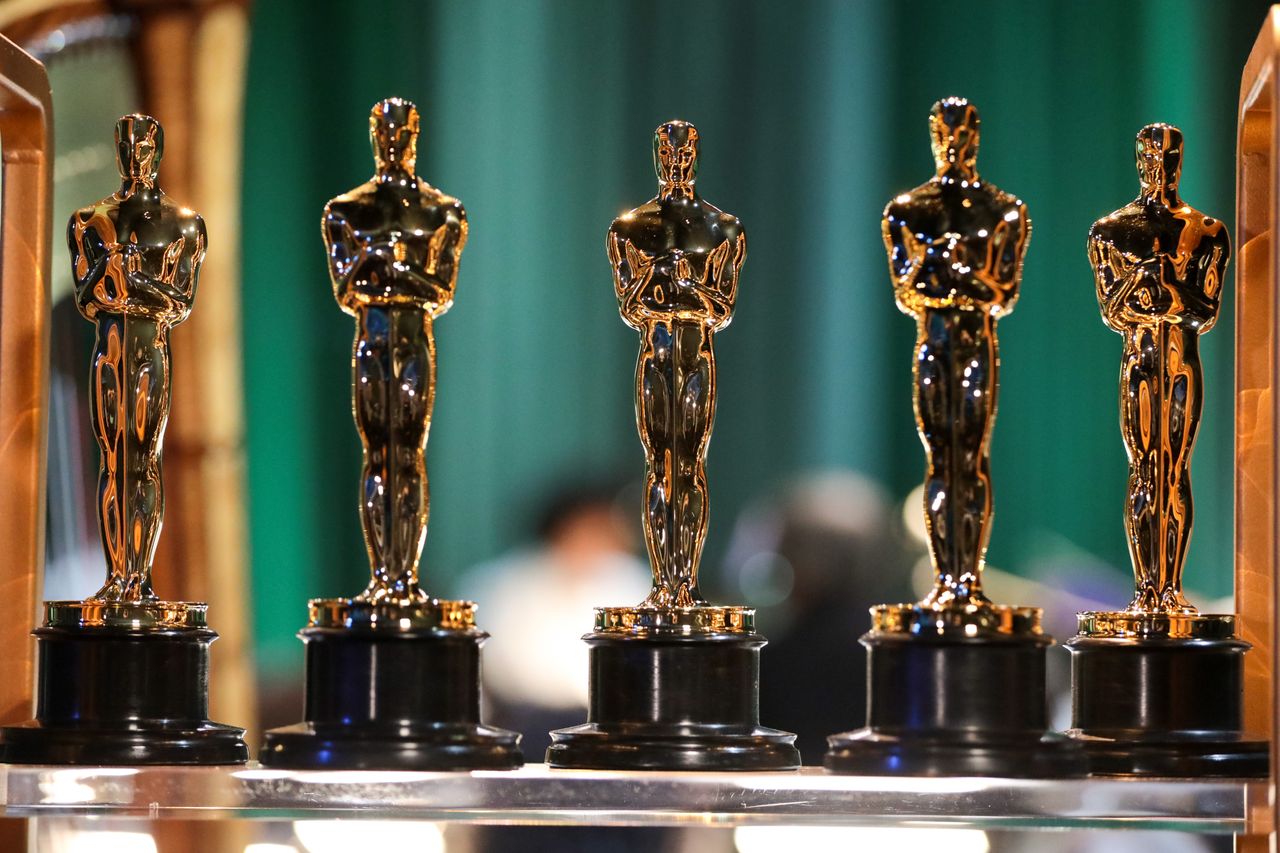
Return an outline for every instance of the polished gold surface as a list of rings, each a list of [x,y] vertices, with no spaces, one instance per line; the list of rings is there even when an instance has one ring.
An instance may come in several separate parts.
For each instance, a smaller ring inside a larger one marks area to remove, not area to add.
[[[932,591],[916,605],[887,606],[873,616],[878,630],[898,632],[1039,632],[1039,611],[1034,608],[1008,608],[992,604],[982,591],[981,576],[993,516],[988,444],[995,416],[999,365],[996,320],[1013,310],[1032,224],[1022,201],[980,178],[976,168],[980,123],[976,108],[963,98],[947,98],[935,104],[929,119],[936,173],[928,182],[891,200],[884,210],[882,229],[897,306],[917,321],[914,370],[916,423],[926,454],[924,513],[935,580]]]
[[[971,603],[967,605],[927,606],[917,603],[877,605],[871,609],[873,631],[884,633],[930,634],[974,637],[987,634],[1034,635],[1041,634],[1042,608],[998,605],[987,602],[981,604]]]
[[[1078,614],[1078,634],[1094,638],[1143,639],[1167,638],[1176,639],[1228,639],[1235,636],[1235,615],[1222,615],[1121,611],[1108,612],[1087,612]]]
[[[701,625],[720,625],[726,630],[750,630],[746,608],[719,608],[727,617],[681,612],[709,607],[698,588],[697,574],[708,522],[708,498],[705,459],[714,417],[716,369],[712,337],[730,323],[747,244],[740,220],[703,200],[694,189],[698,162],[698,130],[686,121],[670,121],[656,128],[654,139],[654,163],[659,185],[656,197],[616,219],[609,229],[606,244],[622,319],[641,334],[635,382],[637,426],[646,457],[642,520],[654,583],[648,598],[635,608],[606,608],[596,612],[599,630],[644,630],[660,625],[682,630],[702,630]]]
[[[189,316],[206,247],[206,230],[201,216],[169,199],[158,186],[158,167],[163,154],[163,130],[154,118],[137,114],[122,117],[116,127],[116,150],[122,185],[116,193],[72,214],[67,230],[78,308],[96,327],[96,344],[91,369],[91,421],[101,454],[98,499],[100,530],[108,566],[107,583],[79,607],[73,602],[51,602],[47,614],[68,623],[77,612],[83,625],[127,623],[157,627],[189,627],[194,611],[203,615],[203,605],[159,601],[152,588],[152,563],[164,513],[161,450],[171,402],[169,330]]]
[[[686,608],[630,607],[608,607],[595,609],[595,632],[632,634],[655,633],[672,634],[731,633],[750,633],[754,631],[755,613],[753,607],[700,605]]]
[[[28,632],[40,600],[45,562],[46,491],[50,372],[49,361],[51,269],[51,210],[54,163],[53,110],[49,79],[42,64],[0,34],[0,370],[4,371],[0,387],[0,464],[0,541],[5,547],[5,560],[0,566],[0,666],[0,723],[13,723],[33,717],[36,679],[35,645]],[[0,849],[25,849],[21,821],[1,821]]]
[[[357,321],[353,353],[353,413],[364,449],[359,508],[372,578],[340,618],[333,607],[313,601],[311,616],[343,622],[379,612],[361,605],[387,605],[415,625],[444,625],[463,603],[442,607],[420,587],[419,564],[427,530],[429,501],[425,454],[435,392],[436,362],[433,321],[452,306],[460,256],[467,240],[467,220],[461,203],[416,177],[416,147],[421,124],[416,106],[402,99],[387,99],[374,106],[369,122],[376,169],[373,179],[327,203],[321,224],[336,300]],[[398,624],[398,620],[374,619],[381,624]]]
[[[203,603],[171,602],[158,600],[142,602],[131,602],[86,600],[82,601],[48,601],[44,603],[44,624],[49,627],[77,628],[82,627],[104,627],[136,629],[202,628],[206,626],[207,606]]]
[[[431,599],[409,603],[387,601],[375,602],[357,599],[336,598],[332,599],[314,599],[309,602],[309,626],[324,628],[351,628],[355,627],[400,629],[427,628],[456,631],[470,631],[475,629],[475,606],[474,602]]]
[[[1253,646],[1244,659],[1244,729],[1252,735],[1272,742],[1271,778],[1249,809],[1251,831],[1274,833],[1280,801],[1275,784],[1280,767],[1280,725],[1280,684],[1275,677],[1275,663],[1280,657],[1280,638],[1275,625],[1280,518],[1276,513],[1279,476],[1276,466],[1276,403],[1280,386],[1280,338],[1277,334],[1277,299],[1280,295],[1280,268],[1274,246],[1280,224],[1275,178],[1280,156],[1280,86],[1280,6],[1273,6],[1261,27],[1242,73],[1239,98],[1236,173],[1235,397],[1235,601],[1240,639]]]
[[[1125,611],[1139,618],[1124,618],[1118,613],[1081,613],[1081,632],[1090,636],[1109,636],[1152,623],[1151,615],[1188,617],[1181,620],[1154,620],[1190,632],[1217,630],[1222,617],[1201,628],[1193,618],[1198,611],[1182,594],[1182,576],[1193,518],[1190,463],[1203,403],[1203,379],[1197,339],[1216,323],[1231,243],[1224,223],[1192,208],[1177,194],[1184,146],[1181,131],[1169,125],[1152,123],[1137,133],[1136,154],[1141,193],[1133,202],[1094,223],[1088,238],[1088,255],[1094,270],[1098,301],[1106,324],[1124,337],[1120,379],[1121,429],[1131,467],[1125,509],[1126,533],[1135,576],[1135,595]]]

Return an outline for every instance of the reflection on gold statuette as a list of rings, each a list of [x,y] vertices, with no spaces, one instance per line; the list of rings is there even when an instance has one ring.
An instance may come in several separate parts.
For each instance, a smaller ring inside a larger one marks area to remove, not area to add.
[[[714,416],[716,371],[712,337],[731,321],[739,274],[746,255],[746,237],[740,221],[700,198],[695,189],[698,155],[698,131],[683,120],[661,124],[654,136],[654,162],[660,189],[656,198],[618,218],[609,229],[607,245],[621,317],[641,334],[635,389],[637,426],[647,459],[642,522],[653,573],[653,591],[635,608],[603,608],[597,611],[597,630],[641,630],[670,627],[686,630],[751,631],[752,615],[750,608],[710,606],[698,590],[697,573],[709,515],[705,459]]]
[[[164,511],[161,465],[162,440],[170,409],[170,329],[187,318],[192,308],[198,273],[206,251],[206,231],[201,216],[167,198],[156,178],[163,151],[163,130],[150,116],[130,115],[120,119],[116,128],[117,157],[122,181],[120,191],[72,214],[67,231],[79,310],[97,329],[90,387],[92,424],[101,455],[98,495],[100,529],[108,565],[106,585],[84,602],[47,602],[48,624],[115,624],[141,626],[196,626],[204,624],[204,604],[159,601],[152,588],[152,564]]]
[[[474,621],[472,603],[433,600],[419,585],[419,563],[426,533],[429,504],[425,454],[435,392],[434,320],[452,306],[459,259],[467,239],[467,220],[461,203],[418,178],[415,173],[419,115],[412,102],[392,98],[375,105],[369,121],[377,172],[370,181],[328,202],[322,224],[335,296],[342,309],[357,320],[353,354],[353,412],[364,450],[359,508],[372,576],[367,589],[353,599],[316,600],[311,603],[312,625],[347,625],[353,616],[375,622],[383,619],[444,627],[469,627]]]
[[[976,168],[980,122],[976,108],[963,98],[948,98],[934,105],[929,121],[937,173],[930,181],[893,199],[885,209],[882,226],[897,305],[917,321],[914,404],[917,426],[927,456],[924,508],[935,586],[918,605],[891,605],[874,608],[876,630],[913,632],[921,629],[966,627],[1006,631],[1039,631],[1039,609],[994,606],[981,590],[981,571],[990,531],[992,500],[989,464],[989,441],[996,411],[998,356],[996,320],[1011,311],[1016,301],[1031,225],[1024,203],[980,178]]]
[[[1130,464],[1125,520],[1128,543],[1135,574],[1135,597],[1125,611],[1081,614],[1081,633],[1090,636],[1166,635],[1171,636],[1231,636],[1234,620],[1229,616],[1200,616],[1182,592],[1182,575],[1193,518],[1189,464],[1203,405],[1203,379],[1197,338],[1216,323],[1226,268],[1230,257],[1230,240],[1223,222],[1193,209],[1178,194],[1183,148],[1182,132],[1166,124],[1151,124],[1138,133],[1136,151],[1141,193],[1135,201],[1094,223],[1088,238],[1089,259],[1094,269],[1098,301],[1106,324],[1124,337],[1120,380],[1121,428]]]

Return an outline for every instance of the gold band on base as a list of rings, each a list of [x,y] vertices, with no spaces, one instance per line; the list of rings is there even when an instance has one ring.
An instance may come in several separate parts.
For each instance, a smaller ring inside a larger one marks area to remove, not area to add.
[[[1132,611],[1116,611],[1112,612],[1082,612],[1077,614],[1079,637],[1104,639],[1155,639],[1160,638],[1221,640],[1234,638],[1235,615],[1159,613],[1148,613]]]
[[[156,600],[136,602],[86,600],[82,601],[44,601],[45,618],[43,626],[57,628],[106,627],[130,629],[206,629],[207,604],[199,602],[177,602]]]
[[[704,605],[686,608],[604,607],[595,609],[594,631],[602,633],[633,634],[655,633],[683,635],[708,634],[754,634],[754,608],[738,606],[718,606]]]
[[[431,598],[418,603],[384,602],[372,603],[356,599],[338,598],[334,599],[314,599],[308,602],[309,614],[308,627],[323,628],[361,628],[391,630],[435,629],[457,631],[475,630],[475,602],[455,601]]]
[[[1028,636],[1041,635],[1041,608],[990,604],[951,605],[935,608],[913,603],[909,604],[883,604],[871,608],[873,632],[887,634],[936,635],[974,637],[993,634],[1015,636]]]

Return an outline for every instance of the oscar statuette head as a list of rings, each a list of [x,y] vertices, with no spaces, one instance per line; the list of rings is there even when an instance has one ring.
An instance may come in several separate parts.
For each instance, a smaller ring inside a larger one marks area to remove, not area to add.
[[[674,120],[663,123],[654,131],[654,160],[655,170],[663,195],[679,195],[692,196],[697,171],[699,134],[695,126],[685,121]]]
[[[412,102],[398,98],[390,98],[380,102],[373,107],[370,117],[370,136],[378,175],[397,174],[415,175],[417,140],[420,128],[419,112]]]
[[[158,167],[163,155],[164,139],[163,130],[157,120],[148,115],[131,114],[121,117],[117,122],[115,131],[117,163],[121,177],[127,182],[149,187],[154,185],[158,172]]]
[[[933,154],[939,176],[949,175],[961,179],[971,179],[977,177],[976,164],[980,134],[980,119],[977,109],[966,98],[949,97],[936,102],[931,110],[929,119]]]
[[[1136,160],[1143,197],[1176,197],[1182,163],[1183,145],[1183,135],[1177,127],[1162,123],[1155,123],[1146,126],[1137,134],[1135,146]]]

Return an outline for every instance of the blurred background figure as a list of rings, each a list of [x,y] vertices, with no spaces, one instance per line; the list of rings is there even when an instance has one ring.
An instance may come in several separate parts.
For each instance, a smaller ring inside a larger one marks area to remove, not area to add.
[[[590,631],[595,606],[639,603],[651,589],[651,573],[647,563],[639,558],[639,489],[622,487],[621,481],[583,478],[565,483],[549,495],[534,512],[534,540],[467,572],[462,585],[470,598],[479,604],[478,624],[492,635],[483,650],[486,721],[521,732],[524,757],[530,763],[544,762],[550,731],[579,721],[585,716],[588,686],[588,648],[580,637]],[[624,853],[671,851],[678,832],[659,828],[630,828],[490,826],[465,833],[468,851],[493,851]]]
[[[590,630],[594,607],[638,603],[651,587],[649,566],[638,557],[638,496],[611,480],[578,480],[561,486],[536,510],[536,539],[472,570],[462,587],[479,606],[478,623],[493,636],[484,646],[484,675],[490,720],[524,733],[522,745],[527,762],[543,762],[551,729],[568,725],[584,716],[587,701],[588,649],[581,637]]]
[[[835,470],[799,477],[774,497],[763,500],[745,510],[736,525],[726,559],[726,579],[737,585],[737,599],[756,605],[760,630],[770,641],[762,653],[760,717],[795,734],[805,764],[821,765],[828,735],[860,726],[865,717],[866,684],[865,651],[857,639],[870,628],[869,608],[875,604],[912,600],[911,569],[924,547],[904,534],[902,519],[884,489],[864,475],[851,471]]]

